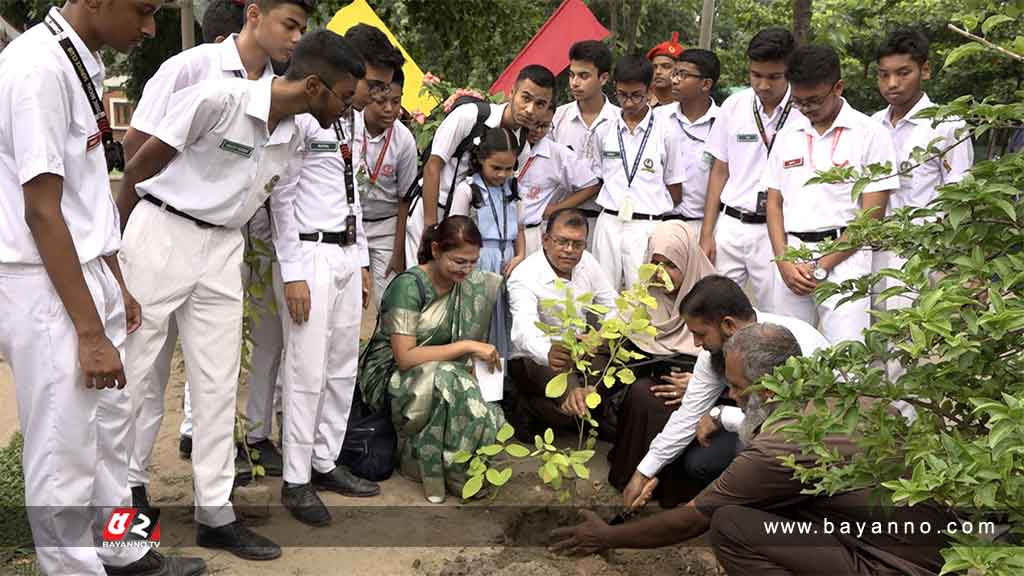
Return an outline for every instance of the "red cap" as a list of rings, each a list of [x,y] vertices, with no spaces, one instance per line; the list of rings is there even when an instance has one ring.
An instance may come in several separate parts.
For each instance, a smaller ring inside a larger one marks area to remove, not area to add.
[[[683,53],[684,48],[679,42],[679,32],[673,32],[670,40],[658,44],[649,50],[645,56],[649,61],[658,56],[667,56],[675,60]]]

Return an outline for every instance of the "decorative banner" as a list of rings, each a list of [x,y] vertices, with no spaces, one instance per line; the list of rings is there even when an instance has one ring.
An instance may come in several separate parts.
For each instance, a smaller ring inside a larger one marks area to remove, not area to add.
[[[538,64],[548,67],[556,76],[569,65],[568,53],[571,46],[578,41],[587,40],[602,40],[610,34],[581,0],[565,0],[561,5],[526,45],[490,88],[491,95],[502,91],[509,95],[514,86],[515,78],[523,67],[533,64]]]
[[[428,96],[420,94],[424,73],[384,23],[376,14],[365,0],[355,0],[338,11],[327,25],[327,29],[341,35],[354,25],[364,23],[377,28],[384,32],[392,44],[400,50],[406,59],[403,69],[405,79],[402,106],[411,113],[420,112],[427,116],[439,103]]]

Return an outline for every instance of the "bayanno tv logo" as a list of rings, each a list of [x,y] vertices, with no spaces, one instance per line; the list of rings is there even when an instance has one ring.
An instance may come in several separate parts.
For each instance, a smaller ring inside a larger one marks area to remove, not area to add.
[[[152,548],[159,547],[160,541],[159,509],[150,508],[146,509],[130,508],[116,508],[111,514],[104,528],[103,547],[112,548]]]

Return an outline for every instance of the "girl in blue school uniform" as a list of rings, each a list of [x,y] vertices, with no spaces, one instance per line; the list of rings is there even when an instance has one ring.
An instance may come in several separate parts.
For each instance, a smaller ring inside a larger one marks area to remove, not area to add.
[[[450,214],[470,216],[476,223],[484,240],[476,267],[482,270],[502,274],[506,278],[525,256],[525,232],[520,216],[520,201],[514,176],[519,144],[514,133],[505,127],[487,128],[479,139],[473,159],[472,172],[464,181],[457,184],[453,196]],[[490,341],[497,349],[502,358],[507,358],[511,350],[510,337],[511,326],[506,295],[501,294],[491,324]]]

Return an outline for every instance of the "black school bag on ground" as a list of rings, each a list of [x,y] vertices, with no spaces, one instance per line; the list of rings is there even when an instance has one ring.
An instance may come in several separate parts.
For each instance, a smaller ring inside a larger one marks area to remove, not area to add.
[[[390,478],[396,464],[397,442],[397,435],[391,420],[390,401],[386,401],[381,410],[375,412],[365,403],[357,380],[343,445],[337,463],[346,466],[357,476],[372,481],[381,481]],[[411,274],[415,280],[420,294],[421,301],[426,301],[426,289],[418,276]],[[374,332],[379,328],[379,315]],[[364,350],[358,365],[362,365]],[[403,272],[396,277],[409,272]]]

